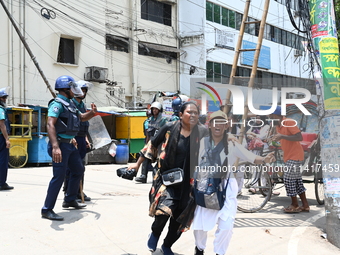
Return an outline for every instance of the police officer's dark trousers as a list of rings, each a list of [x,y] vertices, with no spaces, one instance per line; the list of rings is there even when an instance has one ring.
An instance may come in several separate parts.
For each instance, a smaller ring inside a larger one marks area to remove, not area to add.
[[[3,135],[1,133],[0,135],[0,186],[2,186],[6,183],[8,170],[9,151],[8,147],[7,149],[6,146],[6,141]]]
[[[84,168],[84,172],[85,170],[85,158],[87,151],[86,145],[87,145],[85,136],[77,136],[75,137],[77,144],[77,148],[79,152]],[[65,178],[63,191],[66,192],[69,185],[70,175],[70,169],[67,169],[66,175]],[[81,179],[83,184],[84,186],[84,173]],[[79,192],[77,193],[80,193],[80,189]]]
[[[84,171],[84,167],[78,150],[73,144],[69,143],[65,143],[61,142],[59,146],[62,153],[62,162],[58,163],[52,162],[53,170],[53,177],[50,181],[44,206],[42,211],[54,208],[59,192],[64,181],[65,176],[68,166],[70,170],[70,178],[69,185],[66,192],[64,199],[66,202],[70,202],[76,200],[77,195],[79,187],[80,179],[82,178]],[[48,152],[51,157],[52,155],[52,146],[49,142],[48,147]]]

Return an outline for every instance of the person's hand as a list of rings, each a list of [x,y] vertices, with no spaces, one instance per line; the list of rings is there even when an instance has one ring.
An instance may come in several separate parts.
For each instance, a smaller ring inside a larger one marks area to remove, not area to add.
[[[76,139],[73,138],[72,140],[72,144],[77,148],[78,148],[78,145]]]
[[[10,140],[8,140],[10,139],[6,140],[6,148],[10,148]]]
[[[268,153],[264,158],[264,162],[267,163],[272,163],[276,161],[276,159],[274,155],[274,152],[270,152],[272,153]]]
[[[136,173],[137,171],[138,173],[139,165],[137,163],[133,163],[128,165],[128,170],[134,169]]]
[[[228,141],[231,141],[235,146],[235,142],[240,143],[238,139],[232,134],[228,134]]]
[[[282,139],[283,137],[283,135],[279,133],[278,133],[276,134],[272,137],[273,142],[274,141],[278,141]]]
[[[86,148],[91,148],[91,144],[86,138]]]
[[[6,148],[10,148],[10,144],[11,146],[10,141],[9,139],[7,140],[6,141]]]
[[[91,103],[91,107],[92,111],[94,114],[97,113],[97,105],[96,107],[95,103]]]
[[[62,154],[60,149],[59,147],[57,148],[53,148],[52,151],[52,158],[55,163],[61,163],[62,161]]]

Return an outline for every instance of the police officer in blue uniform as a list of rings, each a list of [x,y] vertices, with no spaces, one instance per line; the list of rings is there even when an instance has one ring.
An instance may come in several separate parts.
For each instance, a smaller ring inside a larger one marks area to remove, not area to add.
[[[85,158],[87,151],[90,146],[87,137],[89,125],[89,121],[84,121],[80,123],[80,129],[75,139],[77,143],[77,147],[85,169]],[[92,83],[87,82],[82,80],[76,82],[81,89],[84,95],[80,96],[75,96],[72,100],[76,106],[78,110],[82,113],[86,113],[87,108],[86,107],[85,103],[83,101],[86,97],[88,90],[92,87]],[[70,172],[68,169],[67,172],[64,185],[64,192],[68,191],[67,190],[69,180],[69,176]],[[83,192],[84,197],[84,201],[91,201],[91,198],[87,196]],[[77,197],[78,199],[82,199],[81,194],[82,190],[79,189],[79,191]],[[81,181],[83,188],[84,186],[84,174]]]
[[[174,113],[173,114],[170,118],[169,120],[170,122],[180,120],[179,114],[181,106],[182,106],[182,101],[180,97],[175,98],[172,102],[172,108]]]
[[[53,175],[48,187],[47,194],[44,205],[41,211],[42,218],[53,220],[62,220],[64,219],[53,211],[59,192],[64,181],[66,170],[70,168],[70,179],[62,207],[65,208],[73,207],[79,209],[86,207],[86,204],[78,203],[76,200],[80,181],[84,172],[84,167],[78,150],[73,143],[73,138],[78,134],[80,126],[80,121],[87,121],[95,115],[97,109],[95,104],[91,104],[91,111],[81,114],[72,101],[73,96],[82,96],[82,91],[71,76],[62,76],[56,79],[55,88],[59,93],[56,98],[49,104],[47,126],[48,135],[50,140],[48,144],[48,154],[52,157]]]
[[[6,106],[6,102],[8,95],[6,92],[6,88],[2,88],[1,90],[0,88],[0,190],[9,190],[14,188],[6,183],[7,179],[8,169],[9,154],[10,142],[9,140],[10,126],[9,120],[7,114]]]

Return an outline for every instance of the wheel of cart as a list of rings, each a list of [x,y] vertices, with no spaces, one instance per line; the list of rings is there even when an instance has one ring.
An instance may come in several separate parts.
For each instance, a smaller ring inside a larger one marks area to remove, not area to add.
[[[308,153],[308,157],[307,157],[303,166],[302,178],[304,183],[314,183],[314,188],[316,201],[321,205],[325,204],[325,194],[323,182],[323,175],[322,177],[323,170],[320,153],[321,150],[320,145],[320,139],[318,135],[314,133],[313,141],[310,142],[307,148]]]
[[[9,150],[9,166],[15,168],[19,168],[25,166],[26,162],[27,164],[28,157],[27,148],[27,144],[28,140],[20,139],[11,139],[10,137],[11,146]]]
[[[309,146],[309,152],[310,152],[309,156],[306,160],[305,165],[306,170],[313,174],[314,179],[313,181],[315,185],[314,186],[316,199],[319,204],[322,205],[324,204],[324,193],[323,172],[321,158],[320,153],[321,149],[320,146],[320,142],[319,135]]]
[[[243,212],[250,213],[255,212],[263,208],[270,199],[272,192],[272,186],[270,177],[267,171],[262,171],[262,165],[255,165],[248,162],[240,162],[235,173],[235,177],[239,186],[239,192],[237,197],[238,203],[238,210]]]
[[[322,169],[317,170],[319,171],[315,171],[314,175],[315,193],[316,199],[319,204],[322,205],[324,204],[324,186],[322,173],[323,173]],[[317,161],[316,166],[318,165],[321,166],[321,161]]]
[[[28,159],[27,146],[29,140],[32,140],[31,130],[32,128],[32,111],[34,110],[26,107],[13,107],[8,109],[8,114],[11,124],[11,131],[9,135],[10,142],[11,144],[9,150],[9,166],[16,168],[22,167],[26,164]]]

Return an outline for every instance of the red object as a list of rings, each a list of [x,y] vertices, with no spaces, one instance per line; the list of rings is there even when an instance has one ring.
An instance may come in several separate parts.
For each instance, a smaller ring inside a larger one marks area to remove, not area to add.
[[[301,132],[303,139],[304,140],[300,141],[300,143],[303,148],[303,150],[309,152],[311,143],[315,140],[317,139],[317,134],[315,133],[311,133],[303,132],[302,133]]]

